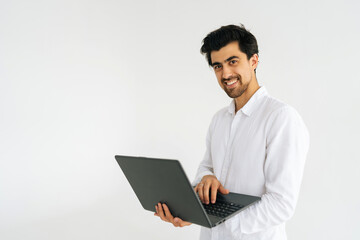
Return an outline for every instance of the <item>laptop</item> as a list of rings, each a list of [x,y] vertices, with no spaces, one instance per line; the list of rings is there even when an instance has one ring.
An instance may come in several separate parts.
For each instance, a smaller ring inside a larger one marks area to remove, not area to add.
[[[160,202],[166,204],[174,217],[178,217],[183,220],[209,228],[215,227],[240,212],[252,205],[261,199],[260,197],[241,194],[231,192],[225,195],[217,193],[216,204],[203,204],[194,190],[187,177],[179,161],[177,160],[140,157],[115,155],[115,157],[119,165],[144,209],[155,212],[155,205]]]

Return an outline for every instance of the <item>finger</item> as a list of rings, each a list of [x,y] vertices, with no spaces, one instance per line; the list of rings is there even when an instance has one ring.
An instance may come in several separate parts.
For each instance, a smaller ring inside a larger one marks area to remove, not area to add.
[[[219,185],[217,183],[213,183],[211,187],[211,202],[214,204],[216,201],[217,193]]]
[[[222,185],[220,185],[219,190],[220,193],[224,194],[228,194],[229,192],[229,190],[224,188]]]
[[[173,224],[175,227],[180,227],[181,225],[182,220],[180,218],[176,217],[175,219],[174,217]]]
[[[155,206],[155,211],[154,215],[156,216],[160,216],[158,214],[158,209],[156,204]]]
[[[175,218],[174,219],[174,225],[178,227],[182,227],[191,225],[193,223],[185,221],[184,221],[177,217]]]
[[[198,192],[200,200],[202,201],[200,202],[204,202],[203,197],[203,186],[204,184],[203,183],[199,183],[197,187]]]
[[[174,218],[171,213],[169,209],[166,204],[162,204],[165,214],[165,218],[166,217],[168,221],[172,222],[173,218]]]
[[[204,186],[203,194],[204,196],[204,202],[207,204],[209,204],[209,192],[211,183],[208,181],[207,181]]]
[[[161,205],[162,204],[158,203],[158,213],[161,219],[164,221],[168,222],[168,221],[165,216]]]
[[[179,218],[178,219],[177,217],[173,219],[172,224],[176,227],[180,227],[180,223]]]

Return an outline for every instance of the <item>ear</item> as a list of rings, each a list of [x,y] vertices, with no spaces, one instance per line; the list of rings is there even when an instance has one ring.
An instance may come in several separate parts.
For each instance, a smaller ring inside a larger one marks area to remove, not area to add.
[[[251,66],[253,69],[254,70],[257,68],[259,60],[258,59],[258,54],[254,54],[250,59],[250,62]]]

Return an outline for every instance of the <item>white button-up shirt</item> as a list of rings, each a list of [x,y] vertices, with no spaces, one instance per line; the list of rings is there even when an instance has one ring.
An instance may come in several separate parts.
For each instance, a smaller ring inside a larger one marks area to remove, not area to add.
[[[265,88],[261,87],[235,115],[235,102],[217,112],[213,118],[209,128],[206,140],[206,152],[204,158],[200,164],[196,177],[193,183],[195,185],[200,182],[204,175],[215,175],[225,188],[233,192],[257,196],[261,196],[261,200],[223,223],[211,229],[202,227],[200,236],[201,240],[218,239],[225,240],[229,239],[276,240],[286,240],[285,223],[294,213],[302,178],[305,161],[309,145],[309,134],[303,121],[295,109],[268,95]]]

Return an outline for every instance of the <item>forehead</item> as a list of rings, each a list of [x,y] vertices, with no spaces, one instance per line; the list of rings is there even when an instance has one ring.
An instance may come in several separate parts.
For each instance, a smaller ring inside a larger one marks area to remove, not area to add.
[[[246,54],[241,51],[240,50],[239,45],[237,41],[235,41],[229,43],[217,51],[212,51],[210,55],[211,56],[211,60],[213,63],[216,62],[223,62],[228,58],[232,56],[236,56],[241,57],[245,55],[246,57]]]

